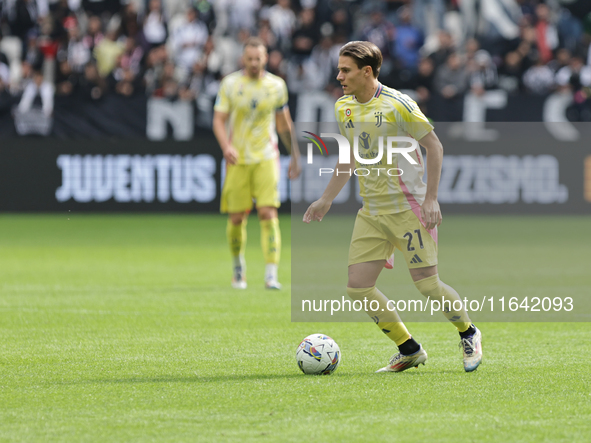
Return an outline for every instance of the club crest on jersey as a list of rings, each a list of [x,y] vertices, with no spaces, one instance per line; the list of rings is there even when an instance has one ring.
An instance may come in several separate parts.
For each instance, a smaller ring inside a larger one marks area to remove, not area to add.
[[[346,109],[345,113],[347,117],[350,117],[351,115],[351,109]]]
[[[381,111],[377,111],[376,113],[375,111],[376,125],[378,127],[380,127],[382,124],[383,119],[383,115]]]

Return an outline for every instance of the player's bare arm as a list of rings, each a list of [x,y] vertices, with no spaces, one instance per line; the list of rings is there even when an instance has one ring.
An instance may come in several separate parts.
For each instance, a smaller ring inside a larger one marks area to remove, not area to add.
[[[434,131],[431,131],[418,142],[426,149],[427,162],[427,189],[424,202],[421,207],[421,216],[426,225],[426,229],[432,229],[441,224],[442,220],[442,216],[439,204],[437,200],[438,193],[438,189],[441,173],[443,153],[443,146]]]
[[[276,126],[277,132],[282,142],[291,156],[288,174],[290,179],[295,179],[301,174],[300,155],[298,147],[297,138],[295,132],[289,109],[286,105],[284,108],[276,112]]]
[[[333,201],[351,177],[351,171],[354,166],[353,154],[350,155],[351,160],[350,163],[337,163],[334,173],[321,198],[311,204],[304,215],[302,220],[306,223],[310,223],[312,221],[322,221],[323,217],[329,210]]]
[[[235,148],[231,144],[228,139],[226,129],[226,124],[229,114],[217,111],[214,111],[213,124],[213,131],[223,153],[225,159],[228,164],[236,164],[238,158],[238,154]]]

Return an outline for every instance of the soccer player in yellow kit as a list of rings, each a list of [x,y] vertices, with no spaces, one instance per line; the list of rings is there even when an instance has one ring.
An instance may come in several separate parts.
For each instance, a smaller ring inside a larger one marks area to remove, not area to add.
[[[279,160],[277,132],[291,155],[289,177],[294,180],[300,173],[299,152],[287,103],[288,99],[287,88],[282,79],[266,71],[267,51],[263,41],[253,37],[246,41],[243,54],[244,69],[230,74],[222,80],[214,108],[213,131],[223,152],[227,167],[221,202],[221,213],[228,213],[227,236],[233,259],[233,270],[232,287],[240,289],[246,289],[246,265],[244,257],[247,218],[255,198],[261,229],[261,244],[266,264],[265,285],[266,289],[281,289],[277,276],[281,242],[277,210],[280,205],[278,192]]]
[[[481,332],[471,322],[465,309],[455,310],[448,308],[460,299],[458,293],[439,279],[437,268],[437,227],[441,224],[442,218],[437,196],[442,164],[443,148],[430,123],[410,97],[383,85],[377,79],[382,61],[381,51],[372,42],[349,42],[340,49],[337,80],[341,83],[345,95],[336,102],[334,111],[342,133],[354,148],[353,139],[359,137],[369,141],[364,158],[375,158],[377,154],[377,134],[366,128],[387,125],[379,130],[385,135],[414,137],[427,151],[427,185],[422,180],[424,170],[419,146],[409,154],[413,162],[398,154],[394,154],[393,164],[384,167],[386,159],[374,164],[360,164],[352,154],[350,164],[338,164],[332,177],[321,198],[310,205],[303,217],[303,222],[321,221],[330,208],[333,201],[350,177],[352,169],[363,168],[371,173],[363,172],[359,177],[363,208],[358,212],[350,244],[347,293],[354,300],[377,301],[379,308],[374,311],[367,311],[384,333],[395,342],[399,350],[379,372],[400,372],[427,362],[427,353],[412,337],[387,298],[375,286],[378,276],[396,247],[402,251],[416,287],[424,296],[441,303],[443,313],[460,333],[465,372],[475,371],[482,360]],[[399,168],[404,172],[397,176],[384,173],[388,168]]]

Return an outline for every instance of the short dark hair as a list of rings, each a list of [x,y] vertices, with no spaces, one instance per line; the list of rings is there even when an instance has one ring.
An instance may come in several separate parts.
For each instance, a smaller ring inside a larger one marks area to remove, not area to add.
[[[261,38],[257,37],[249,37],[245,42],[244,44],[244,48],[249,47],[262,47],[263,49],[267,50],[266,46],[264,42]]]
[[[372,67],[373,76],[377,79],[383,59],[380,49],[373,43],[365,41],[354,41],[346,44],[339,50],[339,56],[347,56],[352,58],[360,69],[366,66]]]

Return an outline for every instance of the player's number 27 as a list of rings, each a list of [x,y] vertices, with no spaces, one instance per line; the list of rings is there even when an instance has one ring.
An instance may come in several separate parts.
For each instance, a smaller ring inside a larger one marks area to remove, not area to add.
[[[408,232],[404,234],[403,238],[408,238],[407,251],[413,251],[416,249],[412,246],[413,234],[410,232]],[[420,229],[413,230],[415,234],[416,233],[418,237],[420,248],[421,249],[425,248],[424,247],[421,235]]]

